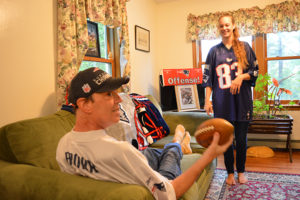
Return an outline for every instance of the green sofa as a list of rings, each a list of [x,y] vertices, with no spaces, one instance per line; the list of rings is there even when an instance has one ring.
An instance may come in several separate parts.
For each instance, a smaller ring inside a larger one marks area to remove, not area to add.
[[[35,199],[40,200],[80,200],[113,199],[117,200],[130,199],[153,199],[151,194],[144,186],[124,184],[95,180],[85,177],[68,174],[61,172],[55,158],[56,149],[59,139],[73,127],[75,120],[74,115],[68,111],[61,110],[48,116],[25,120],[3,126],[0,130],[0,199],[3,200]],[[183,124],[190,133],[193,134],[197,125],[209,118],[206,114],[197,112],[163,112],[163,116],[170,128],[171,134],[152,145],[159,148],[170,141],[175,128],[178,123]],[[206,167],[196,183],[191,188],[181,199],[203,199],[208,188],[216,165],[216,159],[210,165]],[[182,161],[182,167],[183,171],[187,168],[199,158],[204,149],[196,143],[193,137],[192,142],[192,146],[195,153],[189,155],[185,155]]]

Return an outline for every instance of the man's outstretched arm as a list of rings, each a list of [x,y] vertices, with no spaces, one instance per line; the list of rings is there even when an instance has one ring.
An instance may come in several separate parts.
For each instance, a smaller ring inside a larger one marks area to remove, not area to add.
[[[233,134],[230,139],[226,144],[222,145],[218,145],[218,144],[220,137],[219,133],[215,132],[213,140],[211,144],[204,153],[189,169],[172,181],[172,184],[174,188],[176,195],[177,199],[183,195],[192,185],[197,179],[206,166],[211,162],[219,155],[225,152],[227,149],[232,143],[233,139]]]

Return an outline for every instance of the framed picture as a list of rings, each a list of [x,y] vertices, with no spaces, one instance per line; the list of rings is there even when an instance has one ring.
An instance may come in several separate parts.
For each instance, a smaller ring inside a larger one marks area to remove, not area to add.
[[[138,50],[146,52],[150,52],[150,31],[146,29],[139,26],[135,25],[135,46],[136,50]]]
[[[101,57],[100,50],[98,28],[98,24],[90,21],[87,21],[88,35],[88,40],[89,38],[88,45],[88,49],[85,56],[94,57]]]
[[[184,111],[195,110],[199,110],[200,108],[198,96],[197,87],[196,85],[177,85],[175,86],[175,90],[177,105],[178,111]]]

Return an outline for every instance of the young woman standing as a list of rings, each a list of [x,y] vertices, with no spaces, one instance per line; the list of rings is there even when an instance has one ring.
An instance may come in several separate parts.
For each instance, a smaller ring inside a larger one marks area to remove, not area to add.
[[[244,174],[245,170],[247,143],[247,134],[249,121],[252,120],[253,104],[251,87],[254,87],[258,73],[258,66],[255,54],[248,43],[239,41],[239,33],[232,16],[227,14],[220,17],[218,27],[222,39],[221,43],[211,48],[208,54],[204,71],[203,80],[203,84],[206,88],[205,109],[208,114],[214,113],[214,118],[223,118],[231,122],[235,128],[236,154],[236,166],[238,174],[238,183],[246,183],[248,180]],[[232,144],[224,154],[224,160],[228,176],[226,180],[227,184],[232,185],[236,184],[234,173],[234,148]],[[212,94],[212,105],[210,100]]]

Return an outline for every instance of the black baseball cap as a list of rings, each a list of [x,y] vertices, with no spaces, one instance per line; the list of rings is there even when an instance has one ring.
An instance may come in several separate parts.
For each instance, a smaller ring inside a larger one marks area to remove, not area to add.
[[[127,84],[130,80],[128,76],[124,77],[116,78],[114,78],[109,74],[102,70],[98,68],[94,67],[95,68],[89,68],[85,70],[81,71],[77,74],[74,77],[71,82],[71,84],[69,90],[69,95],[68,97],[69,103],[76,105],[77,100],[80,98],[86,98],[93,94],[93,93],[100,92],[107,92],[115,90],[119,88],[124,84]]]

